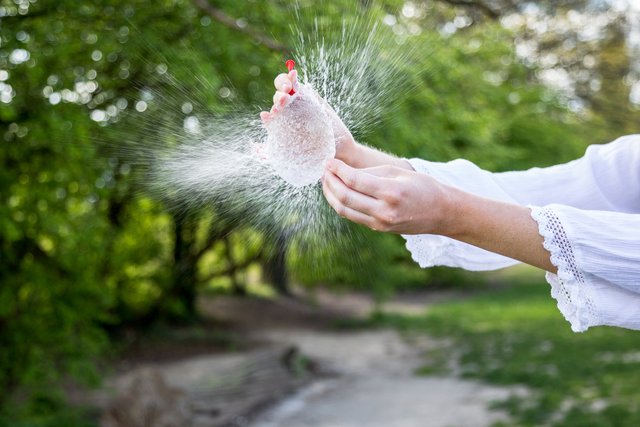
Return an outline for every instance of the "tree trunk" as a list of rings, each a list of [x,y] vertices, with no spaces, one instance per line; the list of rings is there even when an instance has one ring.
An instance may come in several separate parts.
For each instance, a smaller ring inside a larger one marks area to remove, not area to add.
[[[196,317],[196,298],[197,276],[197,258],[194,254],[195,236],[195,219],[191,216],[184,216],[176,215],[174,218],[175,227],[174,256],[174,262],[170,288],[167,293],[168,301],[165,301],[165,306],[168,310],[168,314],[173,317],[188,319],[192,319]]]
[[[225,255],[227,259],[229,270],[229,276],[231,280],[232,289],[233,295],[243,296],[247,294],[245,286],[238,281],[237,269],[237,265],[234,258],[233,253],[232,244],[230,239],[228,235],[223,238],[225,246]]]
[[[282,234],[274,240],[273,251],[269,254],[268,254],[264,263],[264,275],[267,281],[272,284],[279,294],[284,295],[291,295],[286,265],[286,257],[288,246],[288,240],[286,235]]]

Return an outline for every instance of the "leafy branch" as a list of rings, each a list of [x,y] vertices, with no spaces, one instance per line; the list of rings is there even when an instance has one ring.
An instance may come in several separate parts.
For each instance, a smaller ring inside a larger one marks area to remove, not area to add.
[[[192,0],[194,5],[201,10],[223,25],[229,28],[247,35],[270,49],[278,51],[288,51],[288,47],[248,25],[240,25],[237,20],[220,9],[214,6],[207,0]]]

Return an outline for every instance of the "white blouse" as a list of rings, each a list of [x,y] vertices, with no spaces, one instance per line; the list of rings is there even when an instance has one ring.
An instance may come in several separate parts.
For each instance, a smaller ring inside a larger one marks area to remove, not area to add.
[[[544,240],[544,246],[551,254],[551,260],[558,270],[557,274],[547,273],[546,277],[551,286],[551,294],[557,301],[558,308],[570,323],[573,331],[582,332],[592,326],[606,325],[640,329],[640,135],[629,135],[607,144],[590,146],[583,157],[568,163],[545,168],[499,173],[488,172],[465,160],[456,160],[446,163],[432,162],[413,158],[410,162],[416,171],[429,174],[441,182],[487,198],[528,206]],[[457,241],[437,235],[404,235],[406,246],[415,261],[423,268],[436,265],[459,267],[475,271],[496,269],[516,264],[518,261]]]

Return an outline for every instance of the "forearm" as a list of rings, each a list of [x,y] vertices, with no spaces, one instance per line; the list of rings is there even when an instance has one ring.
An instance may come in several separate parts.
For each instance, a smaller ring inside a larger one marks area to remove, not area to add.
[[[446,203],[445,216],[442,227],[443,235],[523,262],[555,273],[557,268],[551,263],[550,254],[543,246],[543,238],[539,235],[537,223],[532,219],[529,208],[484,198],[450,187]]]
[[[413,169],[409,162],[406,160],[353,141],[349,144],[345,144],[342,150],[339,146],[335,157],[356,169],[360,169],[378,166],[389,165],[398,167],[412,171]]]

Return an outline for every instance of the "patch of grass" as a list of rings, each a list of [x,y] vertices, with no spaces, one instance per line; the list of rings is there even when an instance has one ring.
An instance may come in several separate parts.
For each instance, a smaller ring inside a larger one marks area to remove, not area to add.
[[[526,385],[532,392],[528,397],[514,397],[502,402],[497,402],[497,406],[508,411],[520,426],[640,426],[640,332],[604,327],[593,328],[582,334],[573,333],[549,295],[548,284],[538,283],[513,286],[507,289],[493,290],[460,301],[444,303],[429,309],[427,314],[420,316],[377,314],[371,321],[378,326],[390,326],[406,331],[421,331],[435,338],[448,338],[453,340],[457,363],[464,377],[474,378],[501,385]],[[443,364],[440,356],[426,363],[423,373],[437,372]]]
[[[423,353],[424,362],[415,372],[416,375],[426,376],[433,375],[444,375],[451,374],[452,365],[458,364],[457,363],[452,356],[452,351],[455,351],[455,342],[448,341],[445,343],[433,343],[434,345]]]
[[[0,427],[97,427],[99,414],[90,409],[68,407],[62,400],[54,399],[44,394],[42,398],[37,398],[25,405],[18,404],[12,405],[4,410],[0,415]]]

